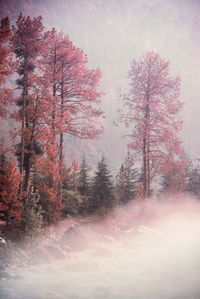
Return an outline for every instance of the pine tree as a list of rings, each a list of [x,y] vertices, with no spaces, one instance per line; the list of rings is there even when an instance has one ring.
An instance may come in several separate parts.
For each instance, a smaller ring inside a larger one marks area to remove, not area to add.
[[[34,191],[33,187],[29,190],[28,194],[27,199],[23,207],[21,223],[22,228],[24,231],[26,237],[30,238],[34,238],[38,236],[38,235],[41,231],[43,224],[43,216],[44,210],[43,212],[42,207],[40,201],[40,196],[38,192]]]
[[[121,166],[119,173],[116,178],[117,180],[117,189],[120,201],[120,202],[124,203],[128,203],[128,202],[136,197],[137,191],[138,173],[137,169],[133,168],[134,167],[134,163],[130,154],[130,152],[128,152],[128,154],[124,162]]]
[[[92,206],[93,211],[100,209],[101,210],[105,210],[105,211],[109,209],[113,206],[114,202],[114,195],[113,193],[114,189],[112,180],[112,176],[105,161],[105,157],[102,157],[101,161],[98,163],[97,168],[95,175],[93,187],[93,191]]]
[[[103,113],[98,106],[100,94],[97,89],[101,74],[99,70],[91,70],[86,67],[87,59],[82,50],[73,45],[68,36],[59,31],[59,33],[53,28],[52,30],[45,33],[44,38],[45,50],[43,54],[42,64],[45,70],[44,72],[45,78],[49,79],[49,85],[51,89],[52,96],[51,100],[52,104],[51,118],[52,128],[52,133],[54,137],[59,136],[59,160],[60,174],[62,177],[63,161],[63,156],[64,134],[69,134],[81,138],[88,139],[93,139],[102,132],[102,126],[97,122],[97,118],[101,117]],[[62,193],[62,181],[60,187],[60,193]]]
[[[183,156],[182,156],[175,160],[172,155],[168,157],[168,160],[164,167],[165,168],[163,172],[165,173],[161,178],[161,185],[162,187],[161,192],[172,194],[178,193],[186,191],[187,187],[187,181],[188,179],[186,173],[186,169],[188,164],[188,160]]]
[[[124,109],[119,112],[119,121],[132,129],[127,135],[130,139],[128,146],[132,149],[136,157],[141,160],[143,172],[143,190],[145,199],[150,196],[151,182],[156,175],[162,174],[163,166],[167,161],[169,154],[178,155],[182,153],[182,143],[178,133],[181,131],[182,122],[179,118],[179,114],[184,104],[179,100],[180,88],[180,77],[174,79],[169,76],[169,62],[165,62],[157,53],[151,52],[143,56],[137,61],[133,59],[129,75],[131,82],[129,92],[122,97],[124,104]]]
[[[10,22],[8,17],[1,19],[0,30],[0,117],[5,118],[6,118],[7,114],[7,108],[9,101],[11,101],[12,94],[11,90],[5,87],[4,84],[5,84],[8,77],[12,72],[11,68],[10,63],[11,52],[9,46],[9,40],[11,36]]]
[[[199,200],[200,198],[200,160],[198,160],[195,166],[192,163],[190,166],[188,170],[188,178],[189,178],[188,182],[187,191],[192,194],[196,196]]]
[[[90,185],[88,171],[89,173],[89,168],[86,161],[85,157],[83,157],[82,162],[80,166],[78,181],[78,190],[82,196],[88,196],[90,193]]]
[[[20,168],[20,172],[22,176],[24,187],[21,184],[20,189],[20,194],[24,188],[26,191],[28,188],[31,166],[31,158],[34,151],[34,136],[31,129],[34,127],[33,120],[31,117],[33,115],[29,112],[33,110],[32,106],[33,100],[31,90],[36,79],[36,75],[35,75],[38,65],[38,59],[41,51],[42,45],[41,41],[43,28],[41,20],[41,17],[33,18],[33,20],[29,17],[25,17],[20,13],[16,22],[16,26],[13,26],[12,30],[11,47],[16,56],[17,62],[17,68],[18,78],[16,82],[19,90],[21,90],[21,96],[17,100],[17,105],[19,106],[19,110],[17,115],[15,115],[17,120],[21,122],[21,129],[19,133],[21,140],[20,144],[17,146],[17,150],[19,153]]]

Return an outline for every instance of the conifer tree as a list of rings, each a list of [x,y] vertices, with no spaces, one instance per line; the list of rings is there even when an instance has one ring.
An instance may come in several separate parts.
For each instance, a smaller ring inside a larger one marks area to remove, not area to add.
[[[85,196],[89,195],[90,191],[90,185],[88,171],[89,173],[89,168],[86,161],[85,156],[84,156],[82,160],[82,162],[80,166],[78,181],[78,190],[80,193],[80,194]]]
[[[189,178],[188,182],[187,191],[190,193],[194,195],[199,199],[200,199],[200,160],[198,160],[196,164],[195,162],[196,165],[191,164],[188,170],[188,178]]]
[[[138,172],[134,167],[134,164],[129,151],[128,154],[124,162],[121,166],[119,173],[116,178],[117,178],[117,189],[120,201],[123,203],[127,203],[132,199],[134,199],[137,193]]]
[[[124,109],[119,111],[119,122],[125,123],[126,127],[130,127],[130,132],[126,133],[130,141],[128,144],[129,148],[133,150],[135,157],[139,158],[142,164],[143,174],[143,184],[144,198],[147,199],[150,195],[150,186],[153,179],[156,175],[162,175],[163,165],[167,163],[168,157],[168,153],[175,155],[179,155],[183,153],[182,144],[179,134],[183,122],[180,119],[179,114],[184,104],[179,100],[180,88],[180,77],[172,78],[169,75],[169,62],[165,62],[157,53],[152,52],[148,52],[137,61],[132,60],[129,75],[131,81],[129,92],[122,97],[124,104]]]
[[[34,191],[32,187],[31,190],[29,190],[27,199],[23,208],[21,219],[21,224],[26,236],[26,237],[33,238],[38,236],[38,235],[41,231],[43,224],[43,212],[42,207],[40,201],[40,197],[39,193],[35,191]]]
[[[1,19],[0,28],[0,117],[5,118],[7,115],[7,108],[8,104],[12,97],[12,93],[10,89],[5,87],[4,84],[5,84],[8,77],[12,72],[12,70],[10,64],[11,51],[9,45],[9,40],[11,36],[10,22],[8,17]]]
[[[188,163],[188,159],[187,161],[186,157],[182,156],[175,160],[171,154],[168,158],[166,165],[163,167],[165,168],[163,172],[165,173],[161,178],[161,185],[162,187],[161,192],[172,194],[178,193],[186,191],[188,178],[187,177],[186,170]]]
[[[62,177],[63,161],[63,154],[64,134],[69,134],[81,138],[88,139],[86,138],[92,139],[99,134],[102,133],[102,126],[97,122],[97,118],[101,117],[103,113],[98,106],[100,94],[97,89],[101,74],[99,70],[91,70],[86,66],[87,62],[87,58],[83,51],[75,46],[70,40],[68,36],[59,31],[59,33],[53,28],[52,30],[45,33],[44,38],[45,50],[43,56],[42,64],[45,70],[44,75],[48,79],[52,94],[52,110],[51,114],[52,126],[52,133],[54,137],[59,136],[59,160],[60,174]],[[60,187],[60,194],[62,189],[62,181]]]
[[[92,209],[95,210],[100,209],[107,210],[111,208],[113,206],[114,202],[114,195],[113,193],[114,189],[113,185],[112,176],[105,161],[105,157],[102,157],[101,161],[98,163],[97,168],[95,175],[93,187]]]
[[[21,124],[21,129],[19,133],[21,141],[17,148],[17,152],[19,153],[20,174],[21,173],[24,184],[24,190],[27,190],[28,186],[29,179],[31,166],[31,159],[32,153],[36,150],[33,146],[35,142],[34,137],[31,133],[30,129],[33,125],[32,121],[30,118],[30,111],[32,108],[32,99],[31,88],[36,79],[34,75],[34,71],[36,71],[38,64],[38,59],[41,51],[42,45],[41,41],[43,29],[41,17],[31,19],[30,17],[25,17],[21,14],[17,17],[16,26],[13,26],[12,30],[11,47],[16,56],[17,62],[17,68],[18,78],[16,82],[19,90],[21,90],[21,96],[17,99],[17,104],[19,107],[19,111],[16,116],[15,114],[16,120],[20,120]],[[20,187],[20,192],[22,192],[22,184]]]

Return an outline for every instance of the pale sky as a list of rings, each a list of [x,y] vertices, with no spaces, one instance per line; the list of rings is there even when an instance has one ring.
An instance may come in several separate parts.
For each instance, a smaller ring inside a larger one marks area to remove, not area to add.
[[[99,68],[102,73],[100,88],[105,94],[102,98],[102,108],[106,111],[105,133],[99,140],[88,146],[93,147],[97,146],[97,157],[104,153],[114,171],[119,166],[126,153],[126,142],[119,139],[125,132],[123,128],[115,128],[112,122],[117,115],[117,110],[120,104],[119,98],[120,88],[124,93],[129,82],[127,78],[131,60],[139,58],[148,51],[157,51],[163,59],[170,61],[170,75],[175,76],[180,76],[182,81],[181,88],[181,99],[185,104],[183,115],[184,124],[183,131],[183,139],[185,148],[191,157],[200,157],[200,49],[200,1],[196,0],[71,0],[0,0],[0,17],[9,15],[13,23],[20,12],[27,16],[37,16],[42,15],[45,29],[50,29],[54,27],[66,33],[77,47],[81,48],[88,57],[89,62],[88,66],[92,68]]]

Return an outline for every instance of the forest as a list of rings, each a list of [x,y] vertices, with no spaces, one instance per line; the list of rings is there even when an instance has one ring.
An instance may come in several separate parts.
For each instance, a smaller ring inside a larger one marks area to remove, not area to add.
[[[11,25],[8,17],[2,18],[0,28],[0,117],[14,124],[9,133],[9,144],[0,144],[0,234],[5,238],[34,238],[46,227],[69,216],[82,217],[99,214],[104,215],[114,208],[123,206],[134,200],[150,200],[156,197],[160,200],[165,200],[165,195],[175,195],[190,194],[200,200],[200,164],[198,160],[192,160],[185,151],[181,137],[182,124],[181,113],[184,104],[180,101],[181,81],[180,77],[172,78],[169,69],[170,63],[159,56],[157,52],[148,52],[135,61],[133,56],[129,73],[129,90],[119,95],[122,105],[117,114],[113,125],[126,127],[127,154],[122,162],[117,175],[113,175],[104,155],[96,165],[89,165],[87,155],[80,147],[81,162],[73,161],[67,165],[64,158],[68,154],[64,147],[68,134],[80,139],[93,140],[104,133],[102,120],[105,116],[101,106],[103,91],[99,91],[99,83],[101,79],[101,70],[88,68],[87,55],[71,41],[69,36],[53,28],[45,32],[41,16],[32,18],[19,14],[15,24]],[[159,186],[157,191],[154,187],[155,183]]]

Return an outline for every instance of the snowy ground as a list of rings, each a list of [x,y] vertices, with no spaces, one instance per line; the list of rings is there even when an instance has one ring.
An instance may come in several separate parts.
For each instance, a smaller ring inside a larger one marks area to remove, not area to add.
[[[87,246],[78,247],[74,250],[70,249],[68,245],[59,242],[67,228],[65,222],[51,232],[51,236],[37,245],[37,249],[46,246],[54,246],[55,257],[51,256],[50,251],[46,252],[46,257],[38,258],[43,251],[34,249],[36,255],[34,259],[32,250],[32,258],[27,262],[16,262],[7,267],[6,272],[8,276],[0,279],[0,298],[27,298],[76,299],[179,299],[200,299],[200,209],[199,205],[193,201],[178,202],[175,204],[148,204],[142,207],[130,207],[125,210],[116,211],[109,219],[105,219],[101,223],[85,224],[79,224],[75,229],[81,237],[80,243],[87,239]],[[61,256],[55,254],[58,247]],[[27,251],[27,255],[31,254]]]

